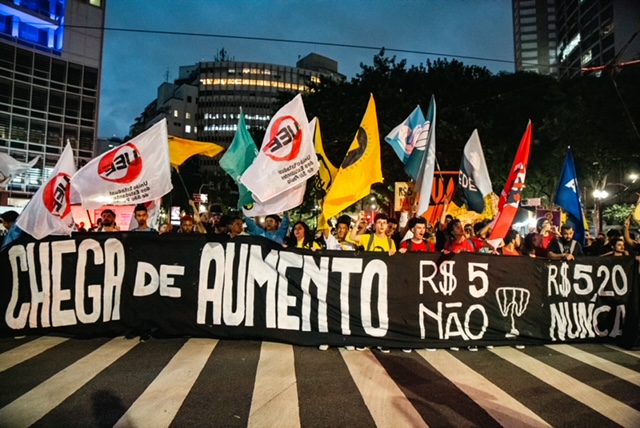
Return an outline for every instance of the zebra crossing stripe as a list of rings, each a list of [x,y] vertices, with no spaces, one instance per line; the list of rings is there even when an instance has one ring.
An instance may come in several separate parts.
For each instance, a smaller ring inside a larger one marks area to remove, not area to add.
[[[269,426],[288,427],[299,427],[300,423],[298,399],[293,349],[291,345],[263,341],[260,352],[260,356],[256,373],[255,382],[248,422],[249,427]]]
[[[637,386],[640,386],[640,373],[634,371],[600,357],[583,351],[573,346],[562,344],[558,344],[556,345],[545,345],[549,348],[586,364],[624,380]]]
[[[603,346],[628,355],[631,356],[635,358],[640,358],[640,351],[632,351],[623,349],[617,346],[605,344]]]
[[[169,427],[183,402],[209,358],[218,341],[213,339],[190,339],[182,347],[154,380],[118,421],[114,427],[126,427],[140,423],[147,426],[160,427]]]
[[[613,398],[573,378],[550,366],[543,363],[524,353],[509,347],[500,347],[489,351],[527,372],[562,392],[622,426],[640,426],[640,412]]]
[[[122,337],[116,337],[102,346],[45,381],[0,410],[0,426],[25,427],[30,426],[60,404],[99,373],[133,348],[139,342],[131,340],[126,340]]]
[[[69,339],[65,338],[43,336],[1,354],[0,357],[0,372],[7,370],[18,364],[36,356],[61,343]]]
[[[358,352],[350,351],[340,348],[340,352],[355,383],[369,411],[377,426],[397,426],[428,427],[426,423],[396,383],[388,374],[371,351]]]
[[[499,423],[504,426],[550,427],[550,425],[535,413],[497,386],[446,351],[442,350],[431,352],[424,350],[416,350],[417,354],[452,382],[476,403],[483,408]]]

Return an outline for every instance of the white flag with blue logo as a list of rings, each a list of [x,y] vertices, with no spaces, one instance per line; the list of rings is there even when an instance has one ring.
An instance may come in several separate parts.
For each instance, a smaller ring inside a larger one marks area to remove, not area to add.
[[[425,123],[425,119],[423,114],[419,105],[418,105],[408,117],[400,124],[393,129],[385,138],[385,140],[394,150],[399,159],[405,164],[409,158],[416,144],[417,139],[421,132]]]

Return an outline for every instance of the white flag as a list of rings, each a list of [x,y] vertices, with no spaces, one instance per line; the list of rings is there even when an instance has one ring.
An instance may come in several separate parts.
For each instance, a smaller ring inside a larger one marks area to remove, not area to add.
[[[263,216],[280,213],[294,208],[299,206],[303,203],[306,186],[307,184],[303,183],[286,192],[280,194],[269,200],[264,202],[254,201],[254,203],[248,206],[243,207],[243,214],[248,217]]]
[[[28,171],[37,163],[40,158],[39,156],[27,163],[19,162],[9,155],[5,153],[0,153],[0,186],[6,186],[13,177]]]
[[[256,159],[242,175],[240,181],[252,192],[254,199],[264,202],[288,190],[298,186],[314,176],[318,170],[319,166],[315,151],[312,135],[304,108],[301,95],[297,95],[294,99],[280,109],[273,117],[268,127],[259,153]]]
[[[158,199],[172,190],[166,119],[164,119],[140,135],[94,159],[80,169],[72,179],[72,186],[79,194],[83,208],[88,209],[95,209],[105,205],[133,205]]]
[[[25,232],[37,239],[42,239],[50,235],[70,235],[73,229],[74,221],[71,213],[70,192],[70,181],[76,170],[71,146],[68,142],[48,180],[36,193],[16,221],[16,225]]]
[[[426,141],[424,149],[424,154],[421,161],[421,166],[416,181],[415,188],[419,195],[418,207],[415,215],[421,216],[428,211],[432,190],[434,177],[436,157],[436,109],[435,98],[432,96],[429,110],[426,121],[421,132],[422,135],[417,140],[423,140],[426,133]],[[417,146],[415,151],[420,150]]]

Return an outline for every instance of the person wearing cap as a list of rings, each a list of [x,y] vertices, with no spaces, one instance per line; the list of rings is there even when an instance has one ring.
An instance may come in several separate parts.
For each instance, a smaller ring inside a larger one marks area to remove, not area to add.
[[[258,226],[253,218],[248,217],[244,220],[247,226],[247,231],[250,235],[257,236],[261,236],[283,245],[289,227],[290,221],[288,212],[285,212],[282,220],[279,215],[274,214],[266,215],[264,228]]]
[[[140,232],[154,232],[158,233],[156,229],[152,228],[147,224],[148,220],[148,212],[146,206],[143,204],[139,204],[135,206],[134,213],[135,219],[139,225],[135,228],[131,229],[131,231]]]
[[[112,232],[121,231],[115,221],[116,217],[115,212],[110,209],[104,209],[100,215],[101,219],[101,224],[97,231],[98,232]]]

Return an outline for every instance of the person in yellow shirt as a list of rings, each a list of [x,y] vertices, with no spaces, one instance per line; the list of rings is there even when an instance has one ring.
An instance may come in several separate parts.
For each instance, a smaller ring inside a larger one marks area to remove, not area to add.
[[[294,224],[291,233],[287,241],[287,247],[294,248],[298,248],[309,249],[315,251],[322,248],[318,243],[314,241],[313,235],[310,230],[309,226],[303,221],[299,221]]]
[[[390,255],[394,255],[396,251],[396,246],[392,239],[386,235],[388,215],[379,212],[374,218],[375,232],[371,234],[365,233],[358,234],[358,231],[356,227],[352,229],[350,238],[352,242],[364,247],[365,251],[386,252]],[[365,222],[365,211],[360,211],[357,222],[361,223]]]

